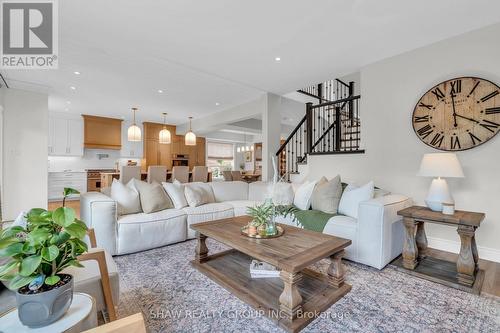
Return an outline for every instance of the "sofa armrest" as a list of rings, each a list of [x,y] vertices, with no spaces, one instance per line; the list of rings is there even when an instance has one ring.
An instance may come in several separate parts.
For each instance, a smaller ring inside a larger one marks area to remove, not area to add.
[[[388,195],[366,201],[360,203],[358,213],[358,227],[357,231],[358,249],[357,257],[359,262],[381,269],[402,252],[404,230],[401,217],[397,215],[398,210],[411,206],[412,202],[411,199],[403,195],[393,194]]]
[[[80,200],[80,213],[81,219],[89,228],[93,228],[95,231],[95,236],[98,246],[105,249],[109,254],[113,255],[117,254],[117,207],[117,203],[109,197],[99,192],[88,192],[81,195]]]

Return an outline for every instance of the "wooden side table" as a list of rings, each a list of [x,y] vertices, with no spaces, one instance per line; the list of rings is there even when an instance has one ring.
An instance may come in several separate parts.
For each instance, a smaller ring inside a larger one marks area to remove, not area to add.
[[[475,231],[485,217],[484,213],[461,211],[456,211],[454,215],[448,215],[433,211],[426,207],[418,206],[412,206],[399,211],[398,215],[403,216],[403,221],[405,228],[405,239],[402,256],[396,259],[393,263],[396,267],[402,268],[406,271],[420,277],[465,291],[479,294],[484,278],[484,271],[478,269],[478,260],[479,260],[475,238]],[[459,255],[456,265],[447,261],[427,256],[427,240],[424,227],[425,223],[434,223],[456,227],[461,241],[461,246]]]

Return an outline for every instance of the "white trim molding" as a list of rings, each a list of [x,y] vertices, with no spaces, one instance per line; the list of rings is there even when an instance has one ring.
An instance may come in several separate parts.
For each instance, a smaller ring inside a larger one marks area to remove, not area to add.
[[[444,251],[455,253],[459,254],[460,248],[460,241],[453,241],[441,238],[427,237],[428,241],[428,247]],[[500,250],[496,249],[478,246],[478,254],[480,259],[492,261],[500,263]]]

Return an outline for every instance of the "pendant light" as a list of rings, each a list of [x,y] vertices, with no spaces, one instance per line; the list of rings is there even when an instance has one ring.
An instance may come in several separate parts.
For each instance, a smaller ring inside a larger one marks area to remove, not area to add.
[[[166,124],[166,119],[167,113],[164,112],[163,115],[164,119],[163,120],[163,128],[159,133],[159,143],[162,144],[170,144],[171,142],[171,134],[169,130],[167,129]]]
[[[189,130],[185,135],[185,145],[188,146],[195,146],[196,144],[196,136],[192,131],[192,126],[191,121],[192,123],[192,117],[189,117]]]
[[[128,140],[134,142],[141,141],[141,130],[136,124],[136,118],[135,120],[136,111],[139,110],[135,107],[132,108],[133,114],[133,124],[129,127],[127,132]]]

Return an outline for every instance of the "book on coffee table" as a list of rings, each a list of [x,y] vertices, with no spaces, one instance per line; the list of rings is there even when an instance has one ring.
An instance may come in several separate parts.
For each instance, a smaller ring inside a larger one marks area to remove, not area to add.
[[[265,262],[260,261],[253,259],[250,265],[250,273],[252,278],[260,278],[279,277],[280,275],[280,271],[274,266]]]

